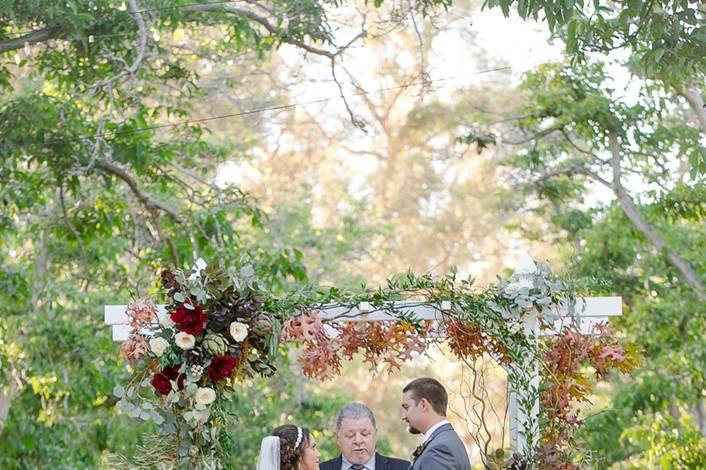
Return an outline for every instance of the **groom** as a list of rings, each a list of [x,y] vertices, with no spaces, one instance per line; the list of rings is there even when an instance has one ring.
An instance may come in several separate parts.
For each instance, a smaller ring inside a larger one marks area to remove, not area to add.
[[[408,425],[409,432],[413,434],[424,434],[421,443],[412,454],[413,460],[410,470],[470,470],[470,464],[466,450],[462,442],[446,418],[448,396],[444,386],[433,378],[420,378],[412,381],[404,388],[401,405],[403,409],[402,418]]]

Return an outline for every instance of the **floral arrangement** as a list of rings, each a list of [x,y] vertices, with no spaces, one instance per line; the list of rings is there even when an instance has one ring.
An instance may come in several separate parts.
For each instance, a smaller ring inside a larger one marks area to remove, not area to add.
[[[217,468],[219,425],[224,420],[218,403],[230,398],[237,385],[243,378],[259,374],[266,376],[274,374],[273,357],[277,348],[280,319],[263,309],[263,299],[258,293],[258,283],[251,268],[225,270],[208,266],[201,259],[189,273],[179,270],[166,270],[162,273],[161,282],[169,301],[164,312],[158,312],[156,305],[149,299],[138,299],[129,304],[126,310],[133,331],[121,348],[121,354],[133,368],[132,380],[124,387],[118,385],[113,393],[121,398],[116,407],[132,417],[153,421],[158,426],[160,434],[176,436],[178,456],[164,456],[169,459],[188,460],[190,468]]]

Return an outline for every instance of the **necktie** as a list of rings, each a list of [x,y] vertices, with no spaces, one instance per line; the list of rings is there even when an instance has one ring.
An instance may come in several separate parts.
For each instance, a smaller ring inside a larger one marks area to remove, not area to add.
[[[368,468],[363,465],[356,464],[352,464],[349,468],[349,470],[368,470],[366,469]]]

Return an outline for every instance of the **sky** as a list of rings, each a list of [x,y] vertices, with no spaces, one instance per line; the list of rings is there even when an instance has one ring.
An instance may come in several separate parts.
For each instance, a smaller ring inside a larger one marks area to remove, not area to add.
[[[518,81],[521,74],[538,64],[561,58],[563,44],[550,44],[546,26],[532,21],[525,21],[514,15],[505,19],[498,9],[469,13],[464,13],[453,8],[447,13],[441,13],[436,22],[444,31],[435,38],[428,69],[433,85],[432,93],[439,99],[447,101],[456,89],[486,80],[507,80]],[[301,109],[325,119],[333,114],[339,117],[346,113],[337,85],[331,80],[330,63],[309,56],[305,58],[300,50],[294,46],[284,45],[278,51],[279,56],[288,67],[282,68],[282,81],[292,81],[285,75],[306,61],[304,80],[294,82],[291,93],[294,97],[293,102],[302,104]],[[378,63],[374,50],[360,43],[346,51],[340,64],[353,71],[357,80],[374,95],[382,89],[394,87],[400,84],[376,80],[374,76]],[[217,184],[238,183],[243,177],[250,179],[258,177],[247,162],[226,162],[219,173]],[[354,166],[363,178],[374,169],[372,160],[358,157]],[[343,28],[337,33],[340,43],[345,43],[359,31],[355,28]],[[415,58],[405,51],[397,56],[396,61],[403,66],[413,66]],[[353,103],[356,91],[344,78],[345,94]],[[488,70],[508,65],[512,67],[512,72],[483,72]],[[350,12],[342,11],[341,17],[350,18]],[[322,103],[308,104],[323,99],[328,101]],[[341,120],[328,120],[334,125]],[[482,47],[484,54],[480,54],[478,46]]]
[[[435,35],[427,69],[433,84],[430,92],[436,100],[451,101],[456,90],[488,81],[500,81],[513,85],[518,83],[523,73],[542,63],[561,60],[564,46],[560,40],[552,42],[546,24],[521,19],[514,13],[506,19],[499,10],[465,11],[453,6],[449,12],[443,12],[434,20],[441,32]],[[338,88],[331,78],[330,62],[310,54],[305,56],[298,47],[284,45],[277,52],[284,66],[279,69],[282,83],[291,83],[292,102],[302,104],[297,111],[315,116],[325,126],[339,126],[348,119],[345,107]],[[379,51],[374,43],[359,41],[341,57],[340,65],[352,71],[357,81],[374,96],[383,90],[401,85],[375,75],[379,63]],[[376,170],[377,160],[373,156],[358,155],[354,158],[340,155],[348,176],[352,195],[365,195],[368,177]],[[231,183],[241,184],[245,181],[257,182],[258,171],[246,161],[231,161],[225,163],[218,173],[217,183],[223,185]],[[337,44],[345,44],[358,33],[357,14],[349,7],[332,14],[334,24],[345,24],[336,32]],[[371,148],[374,136],[359,131],[349,133],[349,147]],[[590,191],[589,204],[610,201],[613,196],[603,187],[597,185]],[[344,74],[339,72],[339,78],[354,111],[357,91]],[[408,52],[399,53],[395,59],[398,64],[412,68],[416,58]],[[523,241],[518,240],[508,257],[507,265],[513,265],[518,254],[524,250]],[[616,89],[629,83],[626,71],[616,69],[613,74],[616,78]],[[292,80],[291,74],[294,69],[304,74],[302,80]],[[390,48],[395,47],[393,36],[382,38]],[[509,71],[489,71],[502,66],[511,66]],[[483,266],[469,267],[471,272],[482,270]],[[273,135],[281,134],[283,129],[273,129]],[[277,145],[287,144],[280,136]]]
[[[450,101],[455,90],[493,80],[518,83],[522,74],[540,63],[562,59],[563,43],[551,44],[546,25],[520,19],[516,14],[506,19],[499,10],[467,11],[454,7],[447,13],[442,12],[434,21],[441,32],[435,36],[427,70],[433,83],[429,98]],[[329,101],[301,106],[299,110],[318,117],[324,125],[339,126],[349,120],[337,86],[331,79],[330,62],[311,55],[305,56],[297,47],[284,45],[277,51],[285,67],[280,68],[282,83],[292,83],[291,94],[293,103],[309,103],[324,99]],[[401,85],[375,76],[379,63],[379,44],[359,42],[345,53],[340,64],[353,72],[355,77],[373,96],[383,89]],[[373,156],[357,155],[354,159],[341,154],[349,180],[352,195],[364,196],[368,187],[367,178],[376,170],[377,160]],[[247,161],[226,161],[218,173],[217,184],[258,182],[258,171]],[[337,33],[337,44],[345,44],[360,31],[356,12],[349,9],[337,12],[332,16],[334,24],[346,24]],[[360,131],[350,133],[350,147],[370,149],[375,137]],[[507,258],[507,266],[513,266],[524,248],[520,242],[511,245]],[[355,111],[356,89],[352,87],[345,74],[341,72],[343,87]],[[408,52],[396,55],[396,62],[413,70],[416,58]],[[486,268],[482,262],[458,267],[477,276]],[[296,69],[304,74],[303,80],[292,80],[291,74]],[[482,72],[510,65],[511,71]],[[280,135],[278,145],[282,146],[281,129],[273,129],[273,135]],[[392,35],[381,39],[394,48]],[[313,214],[315,220],[317,213],[315,207]]]

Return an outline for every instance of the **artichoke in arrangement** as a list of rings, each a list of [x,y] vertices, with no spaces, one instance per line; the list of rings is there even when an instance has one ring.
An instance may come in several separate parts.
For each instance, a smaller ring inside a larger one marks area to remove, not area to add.
[[[224,355],[228,350],[228,341],[222,336],[218,334],[207,334],[204,338],[202,345],[203,349],[208,353],[214,356],[219,355]]]
[[[276,373],[276,367],[268,362],[262,358],[257,358],[253,360],[249,360],[250,370],[251,368],[252,373],[256,373],[264,377],[270,377]]]
[[[268,314],[261,312],[252,317],[250,324],[250,331],[259,337],[264,338],[270,335],[273,331],[273,323],[272,319]]]

